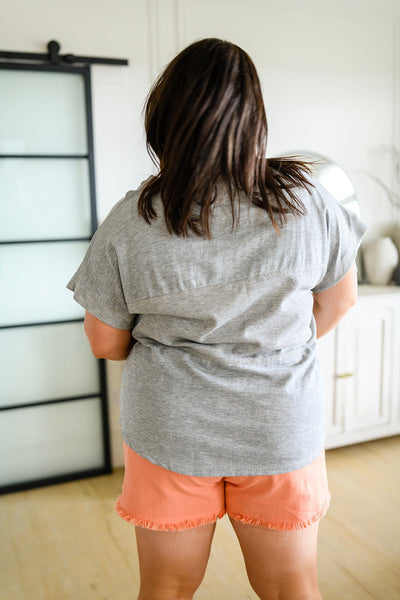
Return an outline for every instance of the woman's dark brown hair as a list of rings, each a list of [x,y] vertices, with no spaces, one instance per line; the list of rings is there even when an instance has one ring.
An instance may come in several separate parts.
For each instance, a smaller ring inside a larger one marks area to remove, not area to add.
[[[211,238],[210,219],[213,204],[216,200],[218,183],[226,183],[232,209],[232,230],[240,212],[236,191],[243,190],[251,202],[267,212],[277,232],[286,221],[288,212],[299,216],[307,212],[296,192],[297,187],[310,188],[310,164],[295,157],[266,158],[267,123],[259,79],[252,60],[241,48],[229,42],[210,38],[193,43],[176,56],[153,85],[145,106],[145,125],[148,151],[154,162],[159,163],[159,173],[146,183],[139,198],[138,211],[149,224],[157,215],[152,203],[153,195],[160,193],[164,209],[164,215],[168,231],[172,234],[187,236],[190,230],[196,235]]]

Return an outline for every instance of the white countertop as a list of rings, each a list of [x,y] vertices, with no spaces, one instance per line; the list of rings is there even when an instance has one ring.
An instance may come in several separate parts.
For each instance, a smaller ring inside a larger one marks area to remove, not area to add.
[[[374,295],[400,295],[400,286],[393,285],[385,286],[378,286],[366,284],[359,284],[358,289],[358,293],[359,297],[362,297]]]
[[[368,304],[375,305],[378,303],[379,305],[396,306],[400,306],[400,286],[393,285],[385,286],[378,286],[366,284],[359,284],[358,289],[358,305],[363,305]]]

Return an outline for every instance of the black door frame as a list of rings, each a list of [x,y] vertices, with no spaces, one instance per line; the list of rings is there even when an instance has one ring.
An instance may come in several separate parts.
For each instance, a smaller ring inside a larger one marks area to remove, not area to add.
[[[0,154],[0,159],[72,159],[87,159],[88,168],[90,197],[91,233],[90,237],[63,238],[32,240],[18,240],[4,241],[0,240],[0,244],[43,243],[89,241],[98,227],[96,203],[93,127],[92,100],[90,63],[127,65],[129,61],[116,59],[100,59],[68,55],[62,58],[58,54],[59,46],[57,42],[49,42],[49,55],[39,55],[24,53],[0,52],[0,69],[26,71],[72,73],[82,75],[84,81],[86,120],[87,154],[65,155],[27,154],[29,155]],[[107,387],[105,361],[101,358],[98,362],[100,393],[76,397],[60,398],[16,405],[7,405],[0,407],[0,413],[7,410],[15,410],[78,400],[83,400],[100,396],[103,440],[103,465],[99,468],[74,472],[43,478],[0,486],[0,494],[8,493],[50,485],[104,474],[112,473],[110,442]],[[0,330],[8,328],[37,326],[79,322],[84,322],[83,318],[35,323],[19,323],[0,326]],[[38,64],[17,61],[22,57],[26,59],[49,61]],[[61,60],[65,60],[70,63],[77,61],[85,64],[71,65],[61,64]],[[1,62],[4,57],[13,60],[5,62]],[[4,455],[3,460],[8,460]]]

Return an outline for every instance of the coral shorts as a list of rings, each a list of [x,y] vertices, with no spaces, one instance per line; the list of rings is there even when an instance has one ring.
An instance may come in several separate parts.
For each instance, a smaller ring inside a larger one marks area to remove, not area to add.
[[[312,525],[325,515],[330,501],[330,496],[328,488],[324,452],[308,466],[284,474],[260,476],[210,477],[190,476],[176,473],[154,464],[140,456],[124,444],[125,473],[121,495],[117,498],[116,511],[120,516],[134,525],[156,530],[176,531],[191,528],[213,522],[227,514],[234,519],[244,523],[279,530],[290,530],[303,529]]]

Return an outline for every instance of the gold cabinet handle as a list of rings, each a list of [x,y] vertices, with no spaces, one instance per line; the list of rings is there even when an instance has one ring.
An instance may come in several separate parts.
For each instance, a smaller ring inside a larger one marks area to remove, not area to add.
[[[354,375],[353,373],[349,372],[347,373],[339,374],[338,373],[335,377],[339,379],[340,378],[344,378],[353,377]]]

